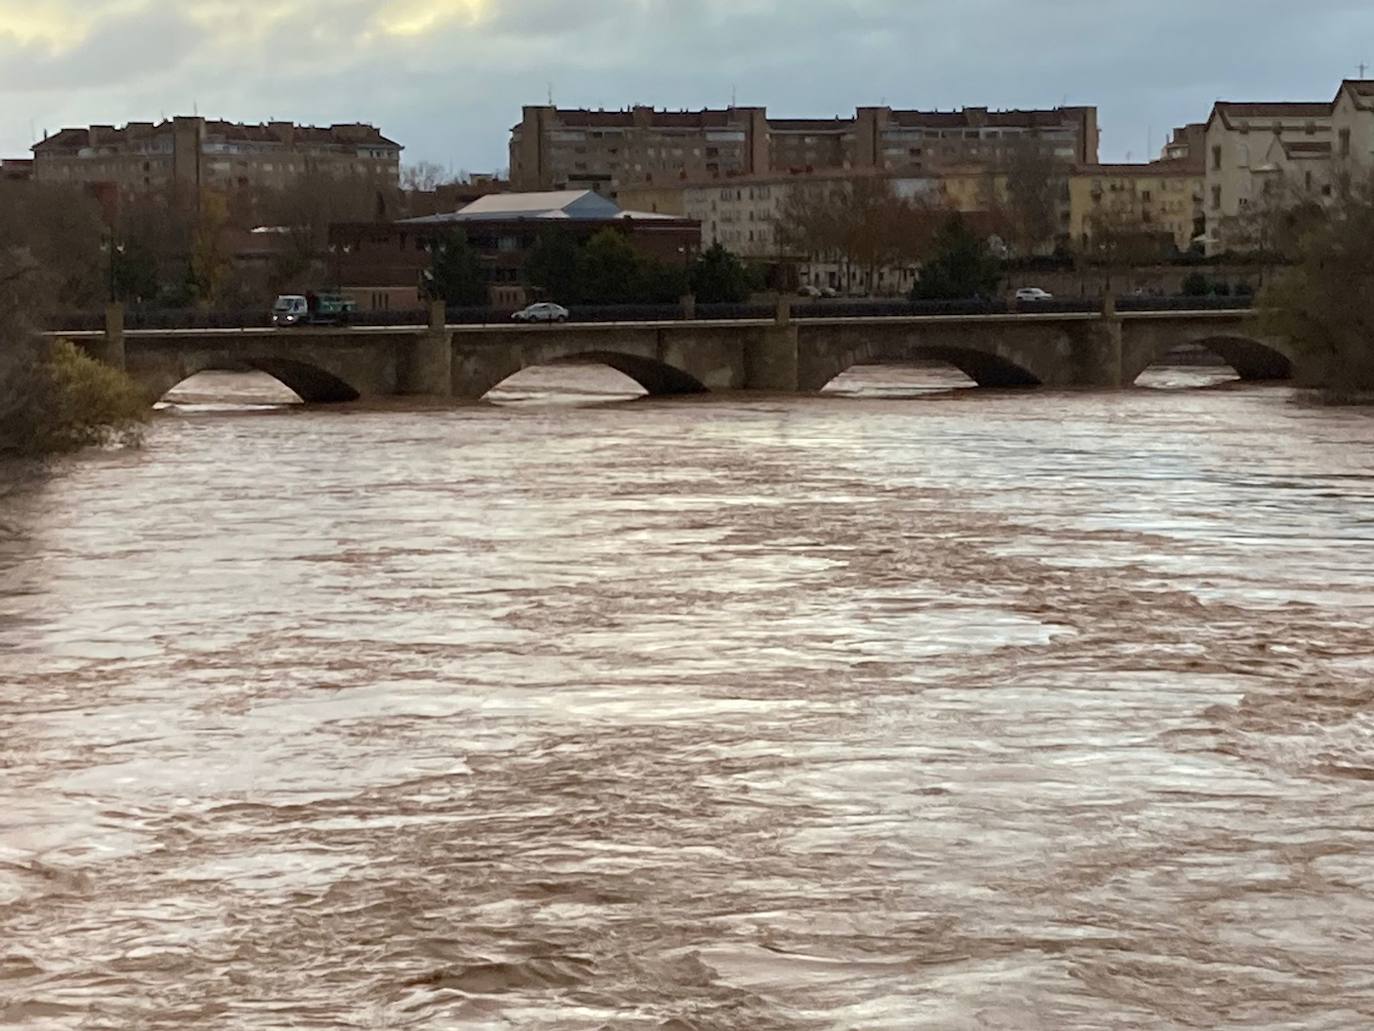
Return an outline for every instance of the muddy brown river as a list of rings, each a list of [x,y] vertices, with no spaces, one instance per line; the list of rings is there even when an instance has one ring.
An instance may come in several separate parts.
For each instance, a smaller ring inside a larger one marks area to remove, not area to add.
[[[855,369],[827,396],[613,401],[625,382],[584,369],[540,370],[506,386],[499,406],[302,408],[225,376],[187,385],[158,415],[143,449],[83,455],[40,478],[12,479],[0,506],[0,1027],[60,1031],[379,1029],[770,1031],[774,1029],[1363,1029],[1374,1027],[1374,412],[1299,405],[1286,387],[1229,385],[1216,369],[1154,370],[1149,388],[1110,393],[947,391],[919,370]]]

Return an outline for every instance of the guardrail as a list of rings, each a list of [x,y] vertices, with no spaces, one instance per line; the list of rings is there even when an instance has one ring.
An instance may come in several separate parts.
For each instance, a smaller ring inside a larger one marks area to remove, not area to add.
[[[830,318],[1006,315],[1025,313],[1060,314],[1100,312],[1102,301],[1096,298],[1055,298],[1032,302],[983,299],[928,301],[862,299],[811,300],[794,298],[790,311],[793,319]],[[270,311],[258,310],[209,311],[181,309],[145,309],[130,306],[124,313],[125,330],[265,329],[271,325]],[[572,305],[569,321],[579,323],[685,321],[688,315],[680,304],[658,305]],[[1237,310],[1253,307],[1254,297],[1161,297],[1125,295],[1115,300],[1118,312]],[[778,308],[770,303],[695,304],[693,317],[698,320],[774,319]],[[429,314],[426,310],[360,311],[351,315],[349,325],[376,327],[408,327],[428,325]],[[512,309],[450,306],[445,313],[449,325],[510,325]],[[104,312],[68,312],[53,320],[52,331],[91,332],[105,329]]]

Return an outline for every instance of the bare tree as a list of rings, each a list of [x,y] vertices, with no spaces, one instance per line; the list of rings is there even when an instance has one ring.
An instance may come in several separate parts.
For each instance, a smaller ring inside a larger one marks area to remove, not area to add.
[[[898,196],[890,179],[878,177],[857,177],[852,180],[794,184],[785,197],[774,223],[779,244],[796,254],[813,260],[838,262],[845,285],[852,285],[856,269],[865,288],[871,292],[876,288],[878,270],[900,264],[917,264],[927,252],[939,222],[934,208],[924,202]]]
[[[420,162],[403,167],[401,171],[400,183],[402,190],[431,192],[453,180],[444,168],[436,163],[430,162]]]
[[[1275,217],[1278,226],[1276,239],[1289,262],[1261,292],[1259,300],[1265,331],[1286,338],[1324,365],[1323,386],[1342,392],[1374,391],[1374,251],[1368,244],[1374,237],[1374,175],[1365,173],[1339,177],[1326,204],[1318,204],[1308,198]]]
[[[103,224],[101,210],[95,200],[79,188],[32,182],[0,184],[0,247],[25,249],[43,283],[43,292],[57,304],[75,308],[98,307],[105,295],[108,233]]]
[[[1005,162],[1007,233],[1021,254],[1032,254],[1054,244],[1060,229],[1060,212],[1066,196],[1068,179],[1066,165],[1055,154],[1052,147],[1039,137],[1032,135],[1015,141],[1008,150]]]

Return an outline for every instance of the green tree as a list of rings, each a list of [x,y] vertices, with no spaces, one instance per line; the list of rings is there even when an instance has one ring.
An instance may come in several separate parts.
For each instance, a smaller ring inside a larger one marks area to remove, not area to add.
[[[581,258],[581,295],[588,303],[605,304],[631,303],[636,300],[635,292],[638,285],[641,259],[623,234],[610,227],[597,232],[583,248]]]
[[[734,254],[717,242],[701,254],[692,266],[689,275],[690,287],[700,303],[740,303],[748,300],[754,286],[755,279],[748,267]]]
[[[997,291],[1002,277],[1000,261],[988,251],[986,244],[973,233],[960,215],[956,213],[948,218],[934,238],[934,255],[923,265],[912,295],[914,300],[949,299],[962,299],[993,296]]]
[[[1207,296],[1210,288],[1207,278],[1199,272],[1193,272],[1184,278],[1181,285],[1181,291],[1184,296],[1195,297]]]
[[[434,242],[431,249],[431,266],[424,276],[426,293],[432,300],[442,300],[448,304],[459,306],[474,306],[486,304],[488,299],[487,287],[478,254],[468,241],[462,230],[449,233]]]
[[[648,304],[669,304],[677,302],[689,290],[687,273],[681,266],[650,259],[641,259],[633,292],[636,301]]]
[[[525,267],[526,284],[537,289],[551,300],[565,304],[572,304],[581,301],[581,252],[576,241],[568,231],[562,228],[551,228],[543,231],[528,255]]]

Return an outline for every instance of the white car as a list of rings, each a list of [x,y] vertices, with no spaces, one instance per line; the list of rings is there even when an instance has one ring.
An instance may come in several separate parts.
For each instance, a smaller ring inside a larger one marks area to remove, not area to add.
[[[1015,294],[1016,301],[1021,302],[1034,302],[1052,300],[1054,295],[1038,287],[1024,287],[1017,290]]]
[[[570,313],[567,309],[560,305],[549,302],[540,302],[528,306],[512,315],[514,321],[531,323],[536,322],[547,322],[562,323],[567,321]]]

